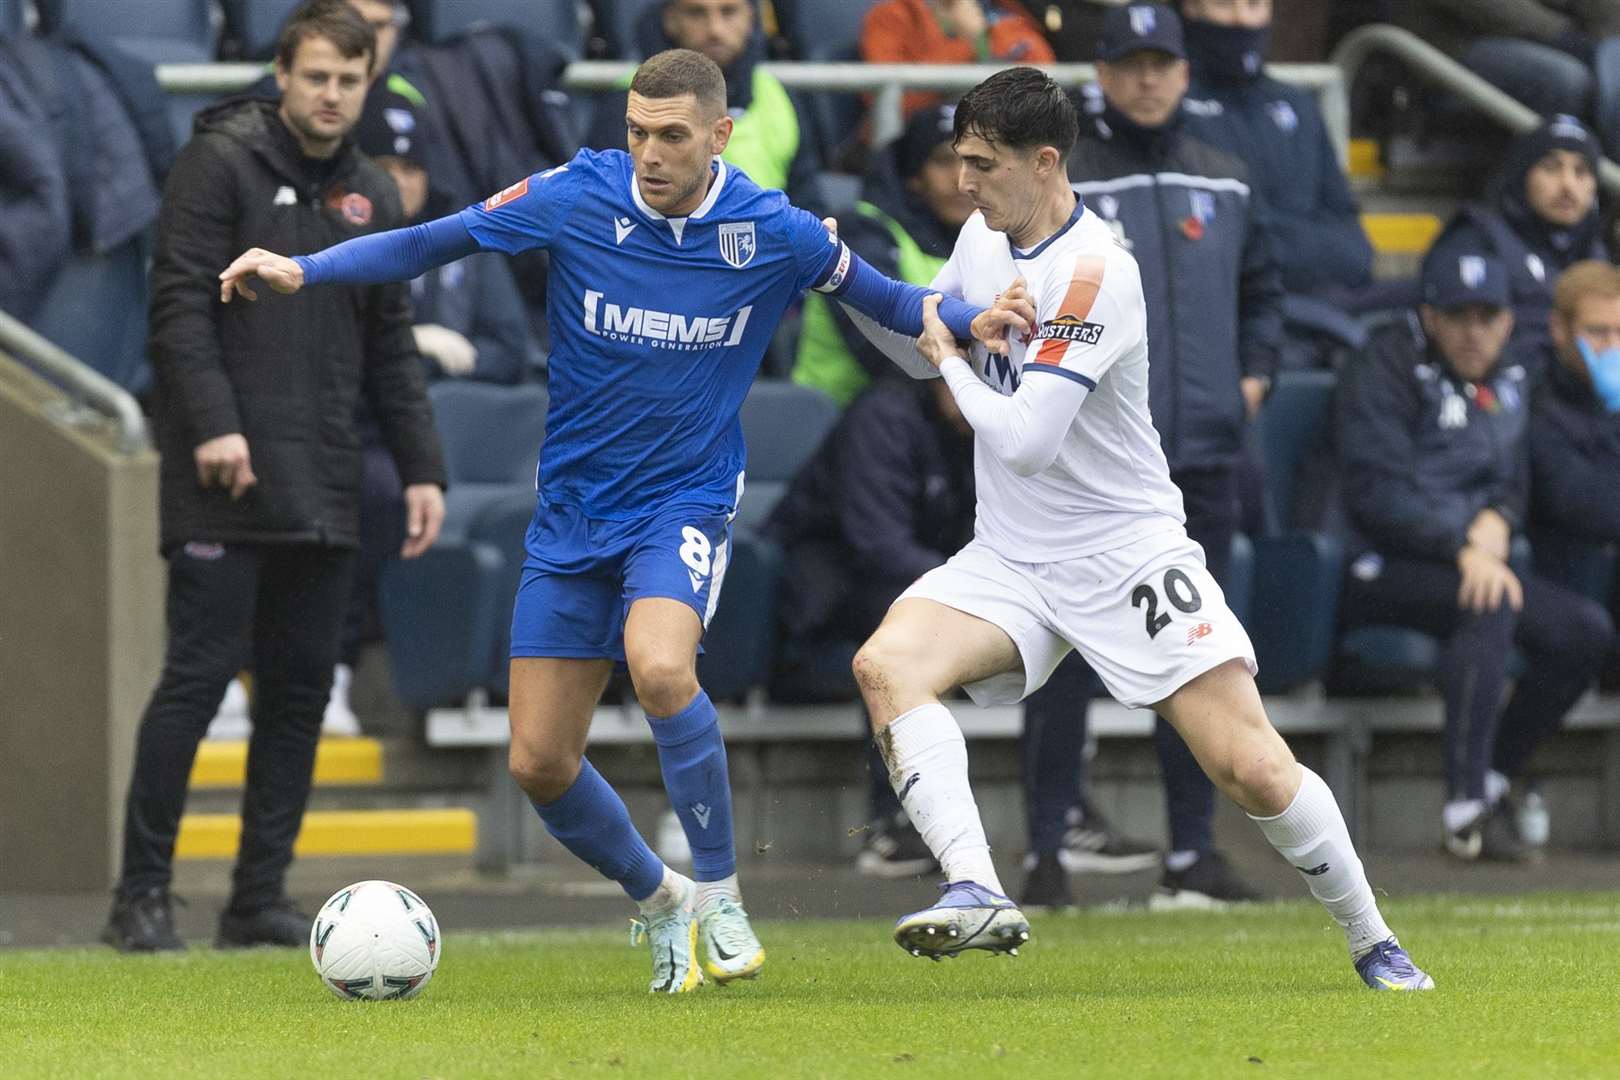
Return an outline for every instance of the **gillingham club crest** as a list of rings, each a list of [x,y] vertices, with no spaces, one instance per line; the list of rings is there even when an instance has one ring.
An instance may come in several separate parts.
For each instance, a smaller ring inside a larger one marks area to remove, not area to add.
[[[740,269],[748,265],[754,259],[757,249],[754,222],[722,223],[718,229],[718,240],[722,257],[731,267]]]

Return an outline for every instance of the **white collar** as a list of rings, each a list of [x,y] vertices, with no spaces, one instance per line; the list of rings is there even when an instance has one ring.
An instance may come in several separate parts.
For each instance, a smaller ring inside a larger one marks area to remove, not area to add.
[[[705,198],[698,208],[686,217],[667,217],[649,206],[644,200],[632,171],[630,188],[634,203],[640,211],[655,221],[665,221],[669,224],[677,244],[681,245],[684,228],[688,220],[701,219],[711,210],[718,200],[727,176],[727,169],[723,159],[714,157],[715,174],[714,179]]]

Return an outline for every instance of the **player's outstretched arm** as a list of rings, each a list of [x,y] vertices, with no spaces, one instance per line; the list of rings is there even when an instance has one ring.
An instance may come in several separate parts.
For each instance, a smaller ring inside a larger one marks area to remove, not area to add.
[[[479,251],[480,247],[457,213],[419,225],[358,237],[313,254],[289,258],[259,249],[250,249],[220,274],[222,303],[229,303],[236,292],[250,300],[257,298],[248,283],[257,276],[279,293],[290,294],[309,284],[365,285],[411,280],[433,269]]]
[[[885,328],[910,337],[923,333],[922,304],[930,290],[888,278],[841,243],[837,259],[815,289],[831,296]],[[1028,333],[1033,319],[1033,306],[1028,307],[1027,314],[1013,306],[1000,307],[987,311],[953,296],[945,296],[939,306],[938,318],[960,338],[978,337],[994,352],[1005,353],[1010,349],[1009,332]]]
[[[940,371],[980,444],[1019,476],[1032,476],[1052,465],[1088,391],[1087,385],[1069,378],[1025,378],[1011,397],[1003,396],[981,381],[961,354],[954,334],[937,315],[942,297],[932,293],[923,302],[924,331],[917,341],[917,351]]]

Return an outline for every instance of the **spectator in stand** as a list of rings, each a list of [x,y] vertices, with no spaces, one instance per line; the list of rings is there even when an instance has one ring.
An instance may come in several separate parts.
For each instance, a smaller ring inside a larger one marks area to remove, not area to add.
[[[806,109],[779,81],[760,67],[765,59],[765,39],[759,31],[755,0],[670,0],[648,11],[643,29],[645,55],[652,55],[670,48],[688,48],[705,54],[719,66],[726,79],[728,110],[734,122],[733,135],[721,157],[737,166],[761,187],[783,190],[801,199],[819,165]],[[625,114],[627,91],[600,97],[595,104],[591,129],[584,145],[594,149],[623,149],[626,144]]]
[[[387,175],[357,151],[348,136],[359,116],[375,54],[375,35],[343,0],[310,0],[294,11],[282,33],[275,63],[282,100],[238,99],[205,109],[166,183],[152,272],[151,352],[155,371],[154,428],[161,457],[161,546],[169,564],[165,668],[140,724],[126,814],[122,868],[104,941],[122,951],[178,950],[169,891],[174,847],[198,741],[245,654],[251,653],[256,683],[240,845],[229,904],[220,917],[217,946],[304,945],[311,923],[284,894],[285,876],[309,794],[323,709],[330,689],[358,538],[359,441],[352,427],[356,402],[368,399],[406,482],[409,534],[402,555],[414,558],[434,543],[443,514],[444,468],[400,285],[332,289],[271,306],[220,303],[219,273],[244,246],[260,243],[306,250],[401,224],[398,195]]]
[[[1335,403],[1339,479],[1352,530],[1343,605],[1345,625],[1394,624],[1430,633],[1443,643],[1438,675],[1445,708],[1446,799],[1441,819],[1445,850],[1460,860],[1525,861],[1536,853],[1522,835],[1508,797],[1511,777],[1519,773],[1536,745],[1553,731],[1595,677],[1611,648],[1613,625],[1600,604],[1512,566],[1510,550],[1527,512],[1527,388],[1523,367],[1503,358],[1513,322],[1506,265],[1491,249],[1470,246],[1468,235],[1446,234],[1424,260],[1421,338],[1405,325],[1387,327],[1345,371]],[[1526,663],[1505,708],[1501,707],[1515,647]]]
[[[1193,83],[1184,104],[1189,133],[1245,160],[1253,187],[1266,209],[1274,253],[1287,291],[1333,298],[1367,286],[1371,280],[1373,252],[1361,224],[1358,207],[1312,92],[1266,76],[1263,67],[1271,30],[1272,0],[1181,0]]]
[[[1620,148],[1620,22],[1620,4],[1612,0],[1409,0],[1398,5],[1397,21],[1541,115],[1570,114],[1594,120],[1612,157]]]
[[[864,197],[840,223],[840,238],[856,253],[887,276],[919,285],[928,285],[948,260],[960,228],[975,210],[972,202],[957,189],[960,164],[953,149],[953,106],[931,106],[912,115],[901,136],[874,157],[863,184]],[[906,378],[897,367],[861,334],[841,307],[812,292],[806,299],[792,378],[795,382],[819,389],[845,406],[876,378]]]
[[[1596,170],[1599,154],[1596,138],[1571,116],[1554,116],[1537,130],[1517,139],[1486,204],[1464,208],[1449,235],[1462,232],[1468,245],[1494,251],[1507,266],[1514,323],[1511,345],[1516,359],[1525,364],[1535,380],[1549,351],[1548,320],[1553,300],[1553,284],[1567,267],[1580,260],[1605,259],[1597,196]]]
[[[1181,102],[1190,82],[1181,22],[1167,5],[1140,3],[1114,9],[1107,14],[1097,61],[1103,109],[1082,122],[1082,137],[1069,160],[1069,176],[1086,207],[1103,218],[1138,261],[1149,316],[1150,405],[1175,484],[1184,496],[1187,529],[1216,582],[1225,584],[1239,513],[1238,478],[1247,427],[1270,389],[1282,332],[1282,289],[1244,162],[1191,136],[1182,121]],[[1154,733],[1167,799],[1171,846],[1154,904],[1163,907],[1204,906],[1256,898],[1214,847],[1214,788],[1176,730],[1160,718]],[[1077,653],[1064,661],[1047,685],[1025,700],[1026,727],[1047,745],[1039,759],[1076,761],[1083,742],[1084,702],[1102,689]],[[1025,903],[1052,905],[1067,902],[1068,885],[1058,853],[1065,811],[1075,799],[1050,798],[1035,833],[1035,855],[1023,896]]]
[[[426,379],[459,378],[501,384],[521,383],[535,370],[539,350],[530,337],[521,297],[503,256],[481,252],[440,268],[410,282],[415,338]],[[352,705],[350,692],[363,643],[381,636],[376,593],[383,564],[398,554],[407,532],[404,487],[375,417],[362,401],[356,415],[363,456],[359,542],[349,609],[322,728],[325,735],[352,736],[361,734],[361,725]],[[368,93],[367,104],[353,133],[357,147],[390,174],[398,188],[406,223],[423,220],[430,201],[431,184],[422,153],[417,114],[412,100],[378,85]]]
[[[787,637],[807,642],[863,641],[881,622],[890,604],[920,573],[939,565],[974,533],[973,436],[943,380],[881,379],[853,402],[771,515],[765,531],[785,549],[781,619]],[[871,825],[857,863],[862,872],[885,878],[926,874],[936,863],[902,812],[879,754],[869,742]],[[861,709],[862,732],[870,733],[870,725]]]
[[[1015,0],[880,0],[866,15],[861,34],[861,55],[867,63],[912,63],[957,64],[974,63],[1035,64],[1053,63],[1056,58],[1039,25]],[[941,94],[912,90],[903,96],[903,113],[908,117],[918,109],[939,103]]]
[[[1575,264],[1561,275],[1555,289],[1549,348],[1541,385],[1534,398],[1529,435],[1532,473],[1531,523],[1534,532],[1595,544],[1620,545],[1620,271],[1607,262],[1589,261]],[[1605,682],[1613,676],[1615,657],[1611,656]],[[1611,595],[1610,614],[1620,609],[1614,600],[1620,589]]]

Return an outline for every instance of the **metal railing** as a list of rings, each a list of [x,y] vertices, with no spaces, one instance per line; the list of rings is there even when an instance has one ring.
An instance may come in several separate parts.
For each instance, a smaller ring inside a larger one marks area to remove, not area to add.
[[[872,94],[873,140],[880,145],[899,133],[902,126],[901,101],[905,90],[924,90],[960,93],[973,87],[1005,65],[952,65],[770,62],[762,66],[790,89]],[[1328,132],[1343,159],[1347,153],[1349,127],[1348,100],[1341,71],[1335,64],[1282,64],[1267,67],[1269,75],[1312,90],[1318,95]],[[264,65],[248,63],[216,63],[208,64],[161,64],[156,68],[160,84],[169,92],[220,93],[243,89],[264,75]],[[631,61],[577,61],[565,68],[561,84],[569,90],[600,91],[622,88],[637,66]],[[1092,64],[1058,64],[1044,67],[1057,81],[1076,86],[1092,80],[1096,70]]]
[[[1544,121],[1538,114],[1408,30],[1390,25],[1376,24],[1358,28],[1344,38],[1331,56],[1331,64],[1342,71],[1344,87],[1352,85],[1365,62],[1375,54],[1385,54],[1400,60],[1414,74],[1434,85],[1456,94],[1487,117],[1517,134],[1532,130]],[[1611,195],[1620,194],[1620,165],[1604,157],[1599,164],[1599,180],[1605,192]]]
[[[93,410],[97,416],[111,420],[116,427],[115,445],[120,453],[131,456],[149,447],[145,419],[135,399],[120,387],[11,316],[0,311],[0,348],[53,382],[72,398]],[[57,418],[69,426],[83,426],[83,418],[70,411],[57,410]]]

